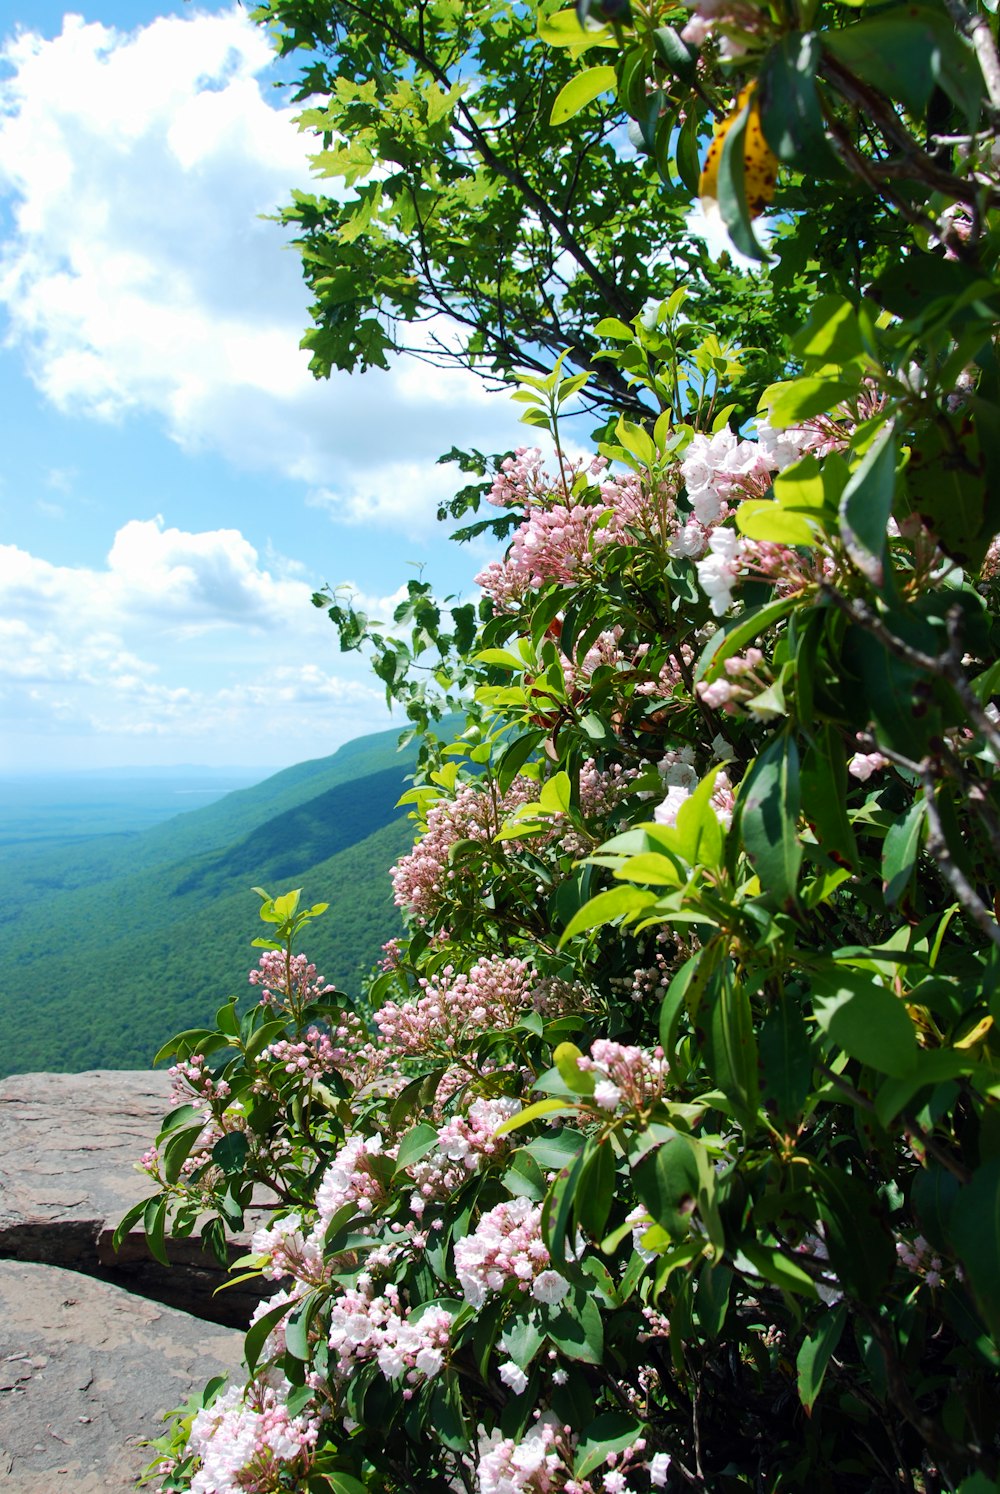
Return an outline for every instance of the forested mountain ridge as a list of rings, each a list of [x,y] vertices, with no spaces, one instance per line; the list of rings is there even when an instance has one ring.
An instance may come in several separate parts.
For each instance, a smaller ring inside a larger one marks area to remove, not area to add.
[[[103,836],[61,847],[25,848],[0,855],[0,893],[8,913],[0,937],[0,1007],[7,1019],[0,1073],[147,1065],[161,1042],[175,1029],[207,1020],[234,990],[234,972],[256,963],[250,941],[260,932],[253,884],[277,891],[300,885],[309,901],[330,901],[332,914],[318,924],[308,952],[328,979],[352,992],[399,925],[387,872],[411,837],[406,815],[395,806],[414,764],[414,752],[398,752],[396,730],[352,741],[332,756],[293,766],[255,786],[136,834]]]

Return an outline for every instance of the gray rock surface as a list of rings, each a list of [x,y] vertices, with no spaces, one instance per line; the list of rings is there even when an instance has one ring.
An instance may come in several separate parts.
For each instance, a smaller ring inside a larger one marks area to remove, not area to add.
[[[252,1282],[214,1296],[227,1276],[211,1254],[203,1250],[197,1237],[167,1243],[172,1267],[164,1268],[150,1257],[141,1228],[131,1232],[117,1254],[111,1244],[116,1225],[128,1208],[152,1191],[150,1182],[134,1165],[152,1143],[169,1104],[170,1079],[166,1073],[93,1071],[79,1074],[35,1074],[14,1076],[0,1082],[0,1257],[51,1264],[86,1273],[217,1322],[245,1326],[260,1294]],[[234,1243],[231,1259],[246,1250],[246,1239]]]
[[[181,1405],[212,1376],[240,1365],[242,1335],[126,1292],[119,1287],[50,1265],[0,1260],[0,1487],[12,1494],[98,1494],[132,1488],[136,1477],[155,1456],[140,1443],[163,1432],[162,1413]]]

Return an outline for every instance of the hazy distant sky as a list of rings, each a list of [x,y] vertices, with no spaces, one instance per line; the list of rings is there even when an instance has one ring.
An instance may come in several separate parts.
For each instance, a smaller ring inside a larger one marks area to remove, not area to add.
[[[333,627],[308,602],[317,583],[351,581],[384,618],[388,595],[421,564],[440,587],[466,591],[486,552],[457,551],[434,522],[435,503],[455,482],[434,460],[452,442],[496,451],[525,437],[505,396],[487,396],[472,377],[402,361],[388,373],[315,382],[297,345],[308,319],[298,260],[278,226],[258,217],[310,182],[305,147],[276,79],[267,39],[237,5],[177,0],[87,0],[74,9],[48,0],[0,1],[0,769],[175,762],[283,764],[326,754],[348,738],[389,724],[381,691],[360,660],[338,654]]]

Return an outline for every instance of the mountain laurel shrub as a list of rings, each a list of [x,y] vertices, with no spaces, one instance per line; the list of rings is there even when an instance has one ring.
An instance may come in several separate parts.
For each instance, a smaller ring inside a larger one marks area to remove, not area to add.
[[[143,1221],[153,1253],[196,1227],[221,1255],[253,1206],[263,1212],[239,1268],[274,1284],[247,1332],[245,1383],[210,1385],[159,1444],[162,1488],[204,1494],[296,1490],[343,1494],[646,1494],[646,1490],[996,1492],[1000,1446],[1000,861],[998,596],[1000,573],[1000,388],[996,353],[1000,75],[988,10],[961,6],[703,4],[542,10],[546,39],[575,48],[581,67],[558,97],[566,123],[614,87],[656,169],[685,178],[712,131],[707,111],[728,91],[702,187],[742,249],[765,255],[752,221],[774,187],[783,262],[814,263],[816,285],[753,422],[733,420],[745,371],[736,327],[705,328],[685,318],[685,293],[596,325],[604,352],[652,414],[609,421],[586,456],[567,446],[565,415],[586,392],[586,373],[531,375],[515,395],[546,446],[511,452],[461,504],[492,504],[509,549],[479,573],[479,606],[439,604],[419,581],[386,631],[334,593],[322,597],[346,647],[363,646],[424,745],[411,803],[417,837],[392,874],[407,926],[360,1000],[333,990],[308,962],[309,925],[328,910],[258,889],[266,931],[250,997],[168,1044],[178,1099],[144,1163],[157,1189],[120,1227]],[[869,205],[863,246],[834,265],[817,223],[795,215],[814,182]],[[435,726],[458,703],[466,723],[453,741]]]

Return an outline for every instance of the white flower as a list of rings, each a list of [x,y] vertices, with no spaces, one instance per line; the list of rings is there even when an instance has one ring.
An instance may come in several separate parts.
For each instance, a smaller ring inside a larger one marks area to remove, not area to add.
[[[670,1455],[662,1452],[654,1455],[649,1466],[649,1473],[651,1486],[663,1488],[666,1483],[666,1477],[671,1461]]]
[[[443,1352],[440,1348],[424,1347],[417,1353],[415,1363],[417,1369],[429,1379],[435,1376],[443,1366]]]
[[[674,785],[669,788],[665,799],[654,811],[654,822],[672,827],[676,826],[678,813],[681,807],[690,797],[690,791],[679,785]]]
[[[599,1107],[608,1111],[614,1110],[621,1097],[621,1089],[609,1080],[605,1079],[596,1082],[593,1098]]]
[[[541,1272],[535,1280],[531,1288],[531,1294],[537,1301],[551,1305],[558,1304],[569,1290],[569,1282],[556,1271],[549,1269]]]
[[[517,1394],[522,1393],[528,1383],[528,1376],[521,1368],[512,1361],[509,1361],[500,1367],[499,1376],[501,1381]]]

